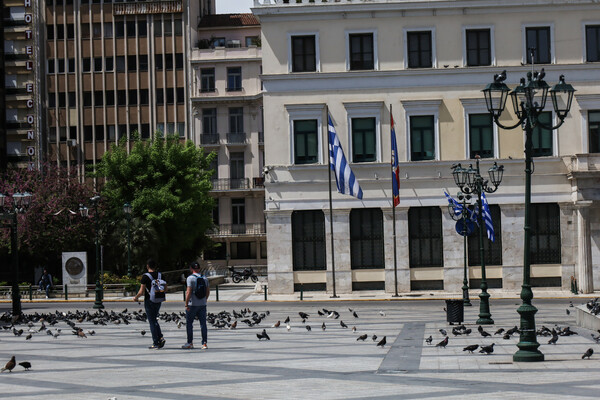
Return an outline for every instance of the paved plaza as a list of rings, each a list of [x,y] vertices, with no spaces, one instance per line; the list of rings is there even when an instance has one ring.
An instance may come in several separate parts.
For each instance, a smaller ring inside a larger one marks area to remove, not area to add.
[[[175,322],[161,322],[167,346],[161,350],[147,350],[151,343],[146,323],[95,325],[90,322],[75,323],[87,332],[94,329],[95,335],[82,338],[72,335],[70,327],[63,321],[49,328],[54,332],[61,327],[60,337],[55,338],[43,332],[33,333],[30,340],[24,339],[29,326],[21,325],[26,332],[18,338],[9,330],[0,330],[0,362],[2,366],[15,354],[17,362],[28,361],[33,365],[29,372],[18,366],[11,372],[0,373],[1,398],[21,399],[148,399],[208,398],[213,399],[373,399],[486,398],[490,399],[535,398],[598,398],[600,384],[595,375],[600,367],[600,347],[591,338],[590,331],[575,327],[575,313],[567,314],[569,299],[533,299],[540,310],[536,319],[538,327],[571,326],[579,335],[560,337],[556,345],[546,344],[550,337],[538,337],[547,361],[539,363],[512,363],[512,354],[517,350],[518,334],[507,340],[493,334],[499,327],[508,328],[518,324],[517,300],[491,298],[491,311],[496,324],[484,327],[493,337],[483,338],[477,331],[478,302],[465,309],[465,325],[473,331],[469,336],[454,336],[445,320],[444,300],[257,302],[211,302],[209,312],[229,311],[247,308],[260,314],[269,310],[269,315],[257,326],[249,327],[239,321],[236,330],[209,328],[209,350],[181,350],[181,345],[185,343],[185,326],[178,328]],[[77,310],[91,310],[92,303],[39,303],[24,303],[25,313]],[[495,342],[494,353],[490,355],[462,352],[464,347],[471,344],[488,345]],[[106,311],[139,310],[141,305],[131,302],[106,302]],[[181,301],[170,299],[163,307],[163,311],[179,313],[183,310]],[[441,328],[448,330],[449,342],[446,348],[434,347],[442,339]],[[317,315],[323,308],[339,312],[339,319]],[[589,360],[582,360],[581,356],[589,347],[597,351]],[[265,328],[271,339],[259,341],[255,335]],[[376,343],[385,336],[388,342],[384,348],[377,347]],[[310,315],[304,324],[298,314],[302,311]],[[291,319],[289,332],[284,322],[288,315]],[[425,338],[432,335],[433,345],[426,345]],[[574,298],[575,306],[584,302],[585,298]],[[356,339],[363,334],[369,335],[363,343]],[[37,331],[42,324],[36,322],[31,329]],[[279,329],[271,326],[281,320]],[[5,311],[11,304],[1,304]],[[356,319],[348,309],[358,313]],[[194,336],[199,340],[198,326]]]

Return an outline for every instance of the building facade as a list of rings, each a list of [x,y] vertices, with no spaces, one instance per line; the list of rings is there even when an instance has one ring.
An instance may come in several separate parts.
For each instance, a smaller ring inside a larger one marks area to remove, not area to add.
[[[264,213],[264,180],[263,176],[264,150],[262,111],[261,60],[260,24],[252,14],[223,14],[205,16],[199,20],[192,34],[190,98],[193,137],[196,143],[207,151],[215,152],[213,186],[211,194],[217,200],[214,215],[215,229],[209,234],[215,244],[214,248],[203,255],[203,265],[208,268],[222,268],[228,266],[253,266],[265,270],[267,253]]]
[[[533,286],[570,289],[573,276],[584,293],[600,287],[600,193],[598,188],[600,153],[600,11],[593,0],[520,2],[462,1],[316,1],[255,0],[253,12],[260,20],[262,32],[266,167],[268,174],[265,180],[269,289],[276,293],[291,293],[300,289],[332,291],[332,250],[335,257],[335,279],[338,293],[372,288],[394,293],[394,254],[390,159],[391,114],[394,118],[400,164],[400,204],[396,209],[398,290],[461,290],[463,269],[463,242],[448,211],[444,192],[457,193],[450,169],[456,162],[468,167],[479,154],[483,173],[496,162],[505,166],[504,178],[497,192],[488,195],[497,241],[485,245],[488,285],[494,288],[515,292],[522,284],[524,196],[524,131],[499,129],[488,114],[481,90],[502,70],[508,71],[506,83],[513,89],[531,68],[528,48],[535,48],[535,69],[544,68],[548,84],[554,85],[562,74],[577,90],[570,113],[559,130],[534,130],[534,158],[531,253]],[[328,197],[327,109],[347,158],[365,194],[362,200],[336,193],[333,184],[333,249],[330,243],[330,219]],[[478,287],[481,279],[477,238],[470,236],[468,250],[470,287]],[[549,102],[541,119],[547,123],[559,122]],[[517,121],[508,106],[500,121],[507,126]]]

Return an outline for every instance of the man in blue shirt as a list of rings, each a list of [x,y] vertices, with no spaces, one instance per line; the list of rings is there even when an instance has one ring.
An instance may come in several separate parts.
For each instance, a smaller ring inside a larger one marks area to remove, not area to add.
[[[200,322],[202,341],[202,349],[207,349],[207,333],[206,310],[207,302],[210,292],[208,279],[200,274],[200,265],[196,262],[192,262],[190,265],[190,271],[191,273],[186,280],[187,285],[185,302],[186,314],[187,343],[181,347],[184,349],[193,349],[193,322],[197,316]],[[206,287],[206,294],[204,298],[198,298],[195,293],[198,279],[203,279]]]

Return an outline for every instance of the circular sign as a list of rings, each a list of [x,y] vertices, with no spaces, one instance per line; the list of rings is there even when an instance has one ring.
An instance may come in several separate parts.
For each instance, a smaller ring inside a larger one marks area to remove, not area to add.
[[[473,221],[469,220],[465,220],[461,219],[462,220],[457,221],[455,227],[456,230],[459,235],[463,235],[470,236],[473,232],[475,227]],[[467,222],[466,223],[466,232],[464,232],[465,230],[463,226],[463,221]]]
[[[74,276],[78,275],[83,272],[84,266],[82,262],[79,258],[76,257],[72,257],[67,260],[65,264],[65,268],[66,270],[69,275]]]

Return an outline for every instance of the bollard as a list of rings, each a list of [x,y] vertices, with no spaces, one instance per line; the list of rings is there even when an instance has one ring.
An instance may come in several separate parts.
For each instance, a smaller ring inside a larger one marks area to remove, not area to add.
[[[68,286],[66,283],[64,286],[65,298],[65,300],[68,300]]]
[[[264,300],[267,301],[267,285],[263,285],[264,293]]]
[[[304,285],[300,284],[300,301],[304,300],[303,299],[303,286]]]
[[[32,291],[32,286],[30,283],[29,288],[29,300],[32,301],[32,296],[33,290]]]
[[[215,286],[216,294],[216,300],[218,303],[219,299],[219,286],[217,285]]]
[[[185,284],[183,287],[183,299],[184,303],[186,299],[186,290],[187,288]]]

